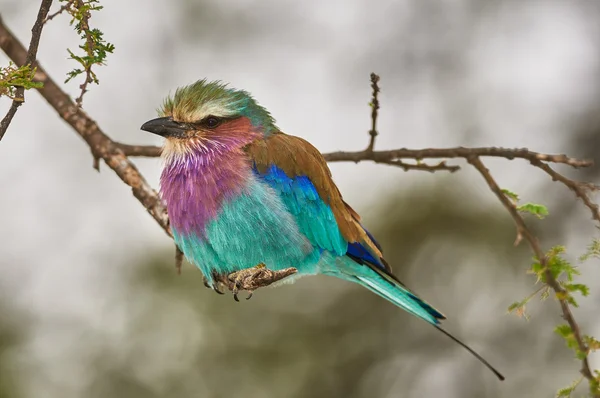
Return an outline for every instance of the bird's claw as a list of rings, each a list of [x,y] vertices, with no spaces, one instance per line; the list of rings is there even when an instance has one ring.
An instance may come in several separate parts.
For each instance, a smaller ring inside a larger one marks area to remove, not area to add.
[[[256,265],[258,266],[231,273],[226,277],[229,287],[233,294],[234,300],[239,302],[238,294],[242,290],[248,291],[248,295],[245,300],[249,300],[253,296],[253,292],[259,288],[268,286],[275,282],[276,282],[297,272],[297,269],[292,267],[277,271],[270,270],[263,264]]]
[[[204,277],[203,275],[203,283],[205,287],[212,289],[217,293],[221,295],[226,294],[220,289],[220,285],[225,283],[217,276],[219,275],[214,274],[213,277],[213,281],[212,286],[208,281],[208,280],[205,275]]]
[[[203,277],[203,283],[206,288],[208,288],[212,289],[212,287],[209,283],[208,280],[204,274]]]
[[[231,289],[233,294],[233,297],[236,302],[240,301],[238,297],[239,291],[242,290],[246,290],[248,291],[248,295],[245,300],[249,300],[253,295],[253,290],[251,290],[243,289],[242,283],[234,282],[233,284],[233,288]]]

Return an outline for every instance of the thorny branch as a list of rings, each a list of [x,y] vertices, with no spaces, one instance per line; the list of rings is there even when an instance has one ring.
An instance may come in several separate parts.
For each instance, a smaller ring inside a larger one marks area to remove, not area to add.
[[[32,29],[32,35],[30,43],[23,65],[28,65],[34,68],[40,39],[46,16],[48,13],[52,3],[52,0],[42,0],[36,21],[35,22]],[[3,138],[18,109],[25,100],[24,95],[25,88],[22,86],[18,86],[12,104],[7,113],[0,123],[0,141]],[[1,16],[0,17],[0,23],[2,23]]]
[[[491,147],[481,148],[431,148],[416,150],[403,148],[385,151],[373,151],[377,134],[376,123],[379,108],[378,91],[379,76],[372,74],[371,81],[373,90],[370,138],[367,150],[356,152],[337,152],[325,154],[325,158],[330,162],[347,161],[355,162],[368,161],[396,166],[408,170],[425,170],[431,172],[441,170],[453,172],[459,169],[459,165],[447,165],[445,159],[434,165],[421,163],[421,159],[432,158],[463,158],[478,171],[515,221],[518,235],[517,241],[525,239],[545,270],[546,282],[555,292],[558,297],[563,316],[571,328],[581,352],[589,352],[579,327],[572,313],[568,302],[560,297],[565,297],[565,290],[553,276],[547,265],[547,259],[538,240],[528,228],[513,202],[507,198],[481,160],[481,157],[498,157],[510,160],[518,158],[526,160],[549,175],[553,180],[561,182],[576,194],[591,212],[595,220],[600,222],[600,211],[587,194],[597,189],[594,185],[571,180],[552,169],[547,163],[563,164],[576,168],[592,166],[592,161],[576,159],[563,154],[543,154],[524,149],[512,149]],[[166,210],[155,191],[148,184],[127,156],[160,156],[161,148],[153,146],[143,146],[122,144],[114,141],[104,134],[97,124],[61,90],[39,65],[34,79],[45,84],[39,90],[41,94],[58,113],[88,144],[94,157],[102,159],[131,188],[134,195],[164,230],[171,236]],[[28,53],[20,42],[4,25],[0,18],[0,47],[18,66],[35,62],[35,53],[41,29],[38,25],[42,24],[47,13],[51,0],[44,0],[34,30],[34,37]],[[581,374],[592,383],[594,378],[589,366],[587,358],[583,358]],[[176,252],[176,266],[179,272],[183,255],[177,247]],[[401,159],[415,159],[417,163],[406,163]],[[42,10],[47,2],[48,7]]]

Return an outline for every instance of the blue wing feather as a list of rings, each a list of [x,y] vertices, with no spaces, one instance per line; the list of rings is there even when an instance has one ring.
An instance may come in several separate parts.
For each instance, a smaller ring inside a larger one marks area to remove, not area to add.
[[[346,254],[348,246],[339,229],[331,208],[320,198],[316,189],[308,177],[302,176],[291,178],[280,168],[275,165],[270,165],[266,172],[261,174],[254,167],[254,172],[270,185],[280,196],[290,212],[295,218],[301,232],[316,246],[323,250],[327,250],[339,256]]]
[[[322,250],[327,250],[338,256],[347,255],[359,263],[368,262],[382,269],[386,269],[380,260],[376,258],[359,242],[346,242],[339,229],[334,215],[329,205],[322,200],[310,179],[306,176],[289,177],[283,170],[276,165],[272,164],[268,168],[265,173],[259,173],[255,166],[254,172],[268,183],[281,197],[284,203],[295,218],[301,232],[316,246]],[[379,244],[374,239],[369,232],[365,230],[368,235],[379,248]]]

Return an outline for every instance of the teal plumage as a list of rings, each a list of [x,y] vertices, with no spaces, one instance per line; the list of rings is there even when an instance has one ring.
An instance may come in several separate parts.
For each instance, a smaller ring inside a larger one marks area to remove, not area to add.
[[[444,315],[413,293],[394,276],[373,236],[362,226],[359,215],[344,201],[333,180],[326,162],[318,150],[305,140],[282,133],[267,110],[259,105],[247,92],[232,89],[221,83],[202,80],[178,90],[164,102],[159,118],[143,124],[143,129],[166,137],[163,155],[165,166],[161,175],[161,195],[167,206],[175,241],[189,260],[200,268],[210,285],[216,284],[215,275],[227,275],[249,269],[261,264],[274,271],[295,267],[298,271],[296,276],[320,274],[332,276],[361,285],[415,316],[437,327],[475,355],[501,378],[500,374],[468,347],[439,327]]]
[[[206,231],[206,239],[199,239],[193,234],[188,235],[180,233],[173,227],[175,241],[188,258],[197,264],[212,283],[212,271],[216,269],[219,273],[226,274],[255,266],[260,263],[268,264],[270,269],[279,270],[289,267],[293,264],[304,269],[306,263],[313,265],[318,261],[319,252],[301,233],[292,216],[272,188],[255,177],[252,177],[245,193],[224,204],[219,215],[207,224]],[[257,232],[257,225],[263,227]]]

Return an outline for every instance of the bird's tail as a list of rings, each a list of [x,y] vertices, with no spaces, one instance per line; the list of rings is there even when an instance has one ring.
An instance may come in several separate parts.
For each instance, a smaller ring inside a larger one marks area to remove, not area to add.
[[[356,260],[349,257],[338,257],[334,259],[332,255],[332,258],[323,258],[320,265],[320,269],[321,273],[337,277],[360,285],[380,296],[415,316],[435,326],[439,325],[441,320],[446,319],[444,315],[439,311],[412,292],[397,279],[394,275],[382,268],[367,262],[357,263]]]
[[[504,380],[504,376],[492,366],[482,357],[476,352],[460,340],[441,327],[440,321],[446,319],[442,313],[413,293],[392,274],[381,268],[372,264],[363,263],[359,264],[349,258],[343,259],[341,265],[339,262],[340,258],[338,258],[338,263],[334,266],[323,266],[320,272],[356,283],[362,286],[415,316],[433,325],[441,332],[447,336],[467,350],[495,374],[500,380]]]
[[[440,320],[447,319],[444,315],[432,306],[417,296],[400,283],[387,275],[378,273],[365,266],[360,275],[354,275],[352,281],[366,288],[415,316],[427,322],[436,326],[440,324]]]

